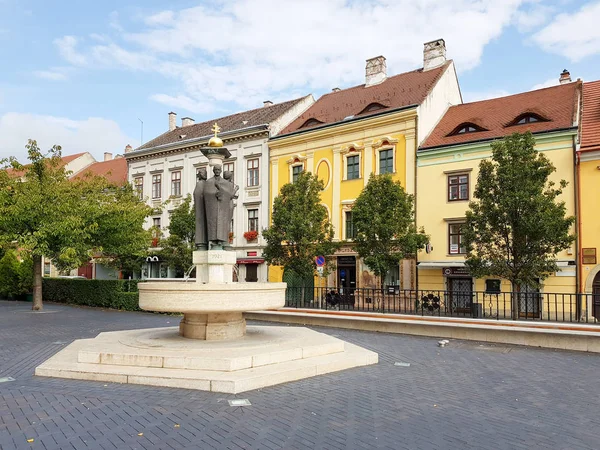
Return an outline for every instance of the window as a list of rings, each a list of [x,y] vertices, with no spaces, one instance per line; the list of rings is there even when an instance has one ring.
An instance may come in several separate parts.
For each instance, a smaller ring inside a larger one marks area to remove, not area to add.
[[[175,197],[180,197],[181,195],[181,171],[176,171],[171,173],[171,195]]]
[[[393,149],[388,149],[379,151],[379,174],[385,174],[394,172],[393,161]]]
[[[360,158],[357,154],[353,156],[349,156],[346,158],[347,166],[347,178],[348,180],[360,178]]]
[[[51,264],[48,260],[48,262],[44,262],[44,275],[50,275],[51,273]]]
[[[159,217],[154,217],[153,220],[153,227],[159,229],[161,228],[161,218]]]
[[[247,161],[247,186],[250,187],[259,185],[259,159],[251,159]]]
[[[258,209],[249,209],[248,212],[248,231],[258,231]]]
[[[232,173],[232,178],[233,182],[235,180],[234,173],[234,162],[223,163],[223,172],[228,171]]]
[[[352,212],[350,211],[346,211],[345,214],[345,219],[346,233],[345,235],[346,239],[354,239],[356,236],[356,232],[353,221]]]
[[[294,183],[297,181],[298,177],[303,170],[303,165],[297,165],[292,167],[292,182]]]
[[[143,198],[143,177],[136,177],[134,180],[134,188],[137,195],[140,200],[144,199]]]
[[[451,132],[446,136],[462,135],[462,134],[478,132],[483,131],[488,131],[488,130],[473,123],[470,123],[466,122],[468,123],[463,123],[458,126]]]
[[[379,103],[371,103],[360,112],[356,115],[364,114],[380,110],[388,108],[386,106]]]
[[[517,125],[534,123],[539,122],[547,122],[547,119],[534,113],[524,113],[515,118],[512,122],[511,122],[506,126],[512,126]]]
[[[486,285],[485,292],[488,293],[500,293],[501,291],[501,280],[497,279],[486,279],[485,282],[485,287]]]
[[[311,118],[307,120],[298,128],[307,128],[317,126],[322,124],[325,123],[315,118]]]
[[[162,186],[161,182],[162,178],[162,175],[158,174],[152,176],[152,198],[155,199],[160,199],[161,197]]]
[[[448,176],[448,201],[452,201],[469,200],[469,174],[454,174]]]
[[[448,225],[449,241],[449,254],[465,254],[466,252],[463,241],[463,229],[464,223],[453,223]]]

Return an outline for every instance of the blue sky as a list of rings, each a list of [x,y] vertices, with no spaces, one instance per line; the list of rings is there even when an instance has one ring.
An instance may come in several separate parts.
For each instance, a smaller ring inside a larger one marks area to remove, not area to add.
[[[64,155],[88,150],[98,159],[104,151],[122,153],[125,144],[140,145],[140,118],[144,123],[144,142],[167,130],[169,110],[201,121],[260,106],[263,100],[282,101],[311,93],[317,97],[335,87],[343,88],[363,83],[365,59],[382,54],[387,58],[388,76],[421,67],[423,42],[442,37],[446,40],[448,58],[454,58],[464,99],[470,101],[515,93],[555,84],[561,71],[568,68],[572,77],[590,81],[600,78],[600,1],[470,0],[421,1],[407,0],[215,0],[211,1],[173,0],[99,1],[81,0],[0,0],[0,157],[15,155],[23,159],[26,138],[36,138],[43,147],[61,143]]]

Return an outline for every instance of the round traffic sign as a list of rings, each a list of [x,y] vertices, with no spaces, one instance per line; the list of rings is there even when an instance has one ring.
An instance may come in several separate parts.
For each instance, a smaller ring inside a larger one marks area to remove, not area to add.
[[[323,256],[317,256],[315,259],[316,264],[319,268],[320,267],[324,266],[325,262],[325,257]]]

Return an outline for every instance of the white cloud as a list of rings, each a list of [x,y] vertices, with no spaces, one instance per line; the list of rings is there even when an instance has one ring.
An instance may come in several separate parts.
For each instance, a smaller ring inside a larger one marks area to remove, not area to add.
[[[577,11],[570,14],[566,13],[556,16],[552,22],[533,36],[533,40],[545,50],[549,52],[561,55],[575,62],[579,61],[586,57],[594,55],[600,54],[600,26],[598,25],[600,16],[600,1],[595,1],[585,5]]]
[[[111,120],[100,118],[90,118],[83,120],[76,120],[60,117],[10,112],[0,116],[0,136],[4,136],[0,141],[0,158],[15,156],[21,161],[25,161],[26,155],[25,145],[28,139],[36,139],[41,149],[48,149],[55,144],[62,145],[63,154],[67,155],[82,152],[90,152],[97,160],[101,160],[103,153],[108,152],[122,153],[125,146],[129,143],[135,146],[137,141],[128,137],[119,127],[117,123]]]
[[[540,0],[532,0],[522,8],[519,11],[515,16],[515,20],[518,30],[523,33],[526,32],[530,32],[548,22],[548,21],[556,11],[556,6],[545,4]]]
[[[512,94],[510,92],[502,89],[496,89],[498,90],[482,91],[466,91],[462,93],[463,97],[463,101],[466,103],[472,102],[492,99],[507,96]]]
[[[536,90],[545,88],[555,86],[559,84],[559,77],[555,77],[548,79],[545,81],[534,85],[530,90]]]
[[[123,29],[120,23],[119,19],[119,15],[117,11],[112,11],[109,16],[109,26],[114,29],[118,31],[123,31]]]
[[[142,19],[145,29],[121,33],[122,42],[92,43],[85,46],[76,37],[66,36],[56,41],[60,54],[72,64],[97,68],[114,67],[159,73],[177,80],[180,84],[177,92],[157,93],[151,97],[160,102],[200,112],[210,110],[215,104],[232,103],[242,107],[257,107],[266,98],[286,98],[292,91],[305,93],[330,89],[335,86],[344,87],[363,82],[365,59],[382,54],[387,57],[389,74],[393,74],[421,67],[423,43],[442,36],[446,41],[449,57],[455,60],[459,70],[467,70],[479,64],[484,47],[514,21],[515,13],[525,0],[480,0],[476,2],[461,0],[415,2],[411,0],[372,0],[367,4],[344,0],[305,0],[301,2],[289,0],[223,0],[209,7],[200,6],[177,11],[165,10]]]
[[[47,70],[43,70],[35,71],[33,73],[36,77],[52,81],[64,81],[68,79],[68,73],[70,72],[70,68],[64,68],[58,67]]]

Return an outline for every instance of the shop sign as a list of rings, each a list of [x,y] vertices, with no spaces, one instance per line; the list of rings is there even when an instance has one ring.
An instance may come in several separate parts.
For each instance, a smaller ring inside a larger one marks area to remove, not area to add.
[[[470,276],[470,273],[467,267],[445,267],[447,268],[443,268],[443,272],[444,276]]]
[[[596,248],[582,248],[582,264],[595,264],[597,263],[596,254]]]

